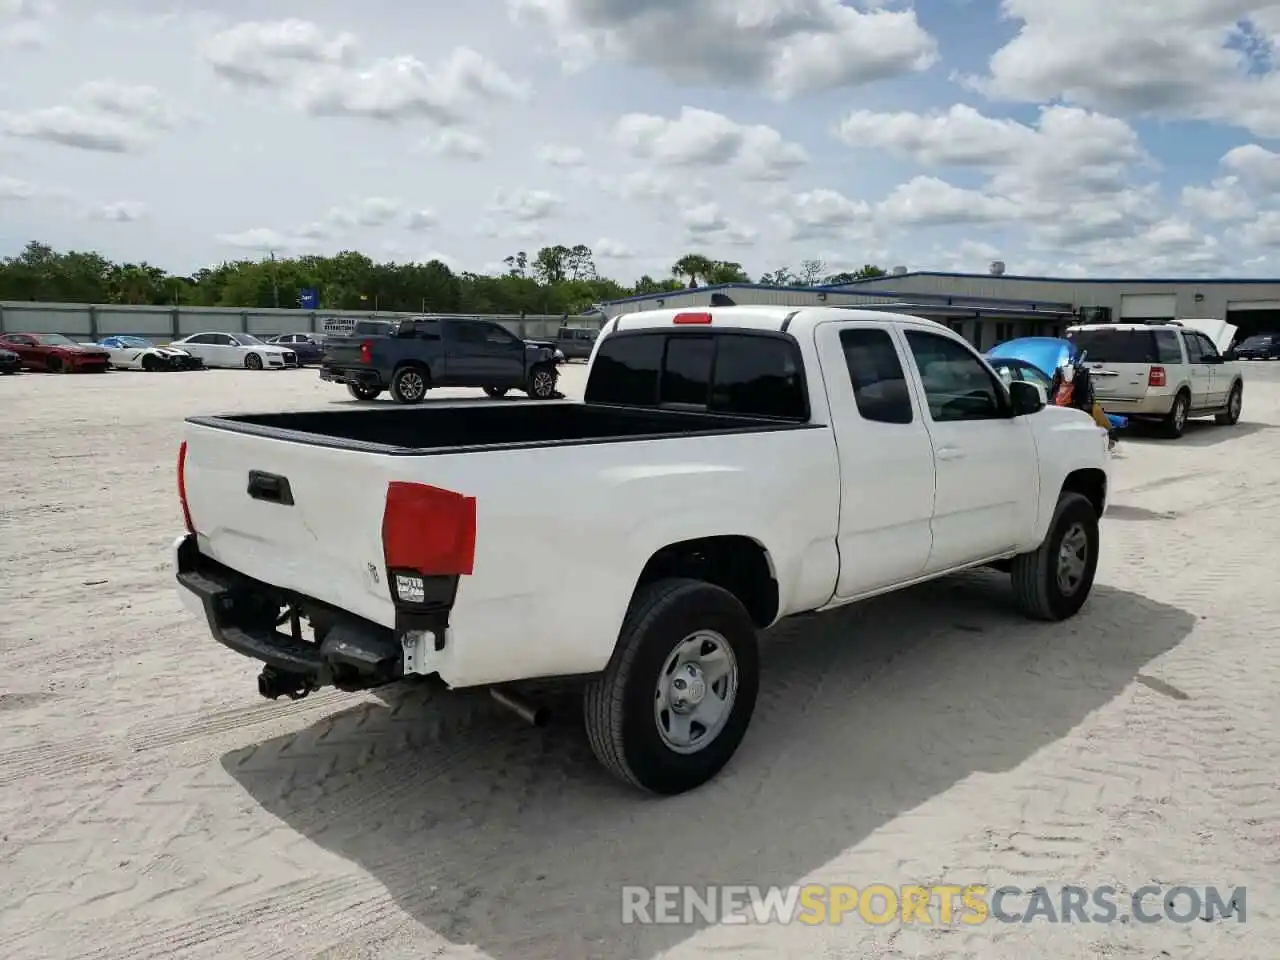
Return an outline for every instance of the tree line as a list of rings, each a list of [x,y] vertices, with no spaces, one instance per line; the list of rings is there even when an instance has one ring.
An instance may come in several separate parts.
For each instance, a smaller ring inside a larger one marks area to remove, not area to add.
[[[349,250],[334,255],[228,261],[183,277],[146,263],[116,263],[95,252],[59,251],[33,240],[17,255],[0,260],[0,300],[145,305],[164,305],[251,308],[302,308],[304,291],[316,291],[319,309],[492,314],[580,314],[596,303],[632,296],[725,283],[753,281],[741,264],[689,252],[674,262],[667,277],[644,276],[628,285],[598,274],[592,250],[586,244],[545,246],[531,254],[522,250],[504,259],[505,272],[497,276],[454,270],[438,259],[423,263],[376,262],[363,254]],[[795,269],[785,266],[761,275],[753,282],[777,286],[809,286],[845,282],[885,274],[870,263],[856,272],[830,273],[822,260],[805,260]]]

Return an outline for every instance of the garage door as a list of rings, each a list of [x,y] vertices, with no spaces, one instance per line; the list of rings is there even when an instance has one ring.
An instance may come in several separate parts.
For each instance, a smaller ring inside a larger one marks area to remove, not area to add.
[[[1121,296],[1120,320],[1174,320],[1177,315],[1177,294],[1134,294]]]
[[[1228,323],[1238,327],[1234,338],[1237,342],[1249,336],[1262,333],[1280,333],[1280,301],[1272,300],[1258,300],[1254,301],[1228,301],[1226,319]]]

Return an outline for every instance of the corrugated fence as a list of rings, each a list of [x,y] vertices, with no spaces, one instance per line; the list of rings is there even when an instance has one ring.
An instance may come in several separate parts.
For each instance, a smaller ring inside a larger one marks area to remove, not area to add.
[[[418,313],[314,311],[283,309],[257,309],[243,310],[231,308],[112,305],[36,302],[0,301],[0,332],[59,333],[78,340],[98,340],[109,335],[135,335],[161,342],[203,332],[248,333],[261,337],[304,332],[323,334],[326,319],[391,319],[422,315]],[[593,317],[554,315],[489,315],[481,318],[498,322],[515,334],[525,338],[552,338],[562,325],[600,327],[600,318]]]

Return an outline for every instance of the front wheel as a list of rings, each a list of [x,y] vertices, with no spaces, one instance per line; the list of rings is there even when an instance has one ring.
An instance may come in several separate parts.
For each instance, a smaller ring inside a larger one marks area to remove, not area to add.
[[[1235,425],[1239,420],[1242,408],[1242,384],[1238,382],[1233,386],[1229,395],[1225,412],[1215,415],[1215,423],[1219,425]]]
[[[550,399],[554,397],[556,392],[556,382],[557,376],[554,367],[538,366],[531,370],[527,392],[530,396],[536,399]]]
[[[1046,538],[1036,550],[1013,558],[1011,573],[1016,603],[1020,611],[1029,618],[1048,621],[1064,620],[1076,614],[1084,604],[1091,590],[1097,566],[1100,540],[1098,518],[1091,501],[1079,494],[1065,491],[1060,497]]]
[[[421,369],[414,367],[403,367],[394,374],[391,384],[391,394],[394,400],[403,404],[415,404],[423,400],[428,388],[427,375]]]
[[[250,353],[245,359],[245,368],[252,370],[261,370],[263,367],[263,362],[260,356],[255,353]]]
[[[352,397],[358,400],[367,401],[373,400],[380,396],[382,388],[352,383],[347,385],[348,391]]]
[[[760,682],[756,628],[740,601],[722,588],[691,579],[671,578],[642,586],[631,602],[612,658],[602,675],[588,686],[584,700],[584,717],[591,747],[598,760],[619,780],[655,794],[672,795],[691,790],[711,779],[728,763],[743,738],[754,709]]]

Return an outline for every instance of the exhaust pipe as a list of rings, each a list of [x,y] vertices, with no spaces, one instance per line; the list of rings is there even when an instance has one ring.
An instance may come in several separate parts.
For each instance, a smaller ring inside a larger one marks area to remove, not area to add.
[[[273,701],[282,696],[286,696],[293,700],[298,700],[307,696],[310,691],[310,687],[306,678],[299,675],[276,670],[270,667],[265,667],[258,677],[258,692],[265,698]]]
[[[498,687],[489,687],[489,693],[495,701],[518,716],[526,722],[536,727],[545,727],[550,719],[550,711],[547,707],[531,703],[508,688]]]

